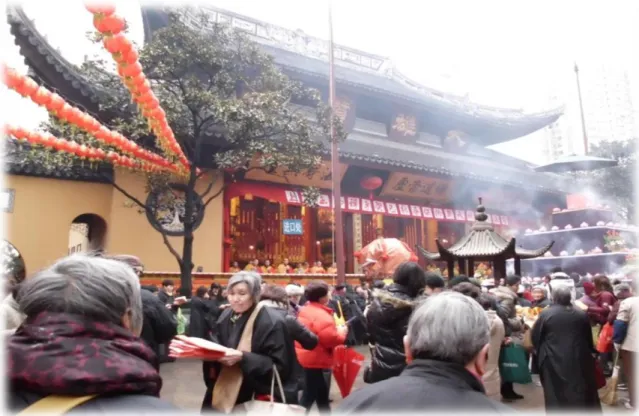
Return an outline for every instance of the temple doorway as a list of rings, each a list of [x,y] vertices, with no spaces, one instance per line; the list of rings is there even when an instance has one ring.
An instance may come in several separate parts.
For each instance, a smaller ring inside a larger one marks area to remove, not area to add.
[[[69,232],[68,254],[79,253],[83,253],[97,251],[103,251],[106,244],[107,225],[105,220],[101,217],[95,214],[81,214],[72,221]]]

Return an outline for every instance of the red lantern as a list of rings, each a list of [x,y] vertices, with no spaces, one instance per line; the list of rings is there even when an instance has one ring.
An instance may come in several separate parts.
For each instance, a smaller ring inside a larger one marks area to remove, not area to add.
[[[71,152],[71,145],[70,147],[71,142],[68,141],[63,139],[57,139],[57,147],[59,151],[67,152]]]
[[[132,44],[125,35],[119,33],[119,34],[112,36],[107,37],[103,40],[103,44],[106,50],[113,54],[120,54],[120,61],[132,48]]]
[[[94,14],[101,14],[105,16],[111,16],[115,11],[115,6],[111,4],[106,4],[102,2],[99,3],[95,2],[88,2],[84,5],[88,11]]]
[[[125,23],[123,19],[119,17],[113,15],[107,16],[95,15],[93,22],[95,28],[101,33],[106,34],[110,34],[115,35],[121,32],[125,28]]]
[[[360,182],[360,186],[364,189],[369,191],[369,199],[373,200],[373,191],[378,188],[382,186],[383,181],[379,176],[368,175],[363,178]]]
[[[24,77],[18,73],[15,69],[11,68],[6,68],[3,79],[4,83],[11,89],[18,90],[24,81]]]
[[[52,93],[51,96],[49,103],[47,107],[50,111],[54,112],[58,112],[63,106],[65,102],[63,98],[56,93]]]
[[[128,64],[133,64],[137,62],[138,62],[139,56],[138,52],[134,49],[131,46],[128,51],[122,53],[122,61]]]
[[[133,63],[133,64],[125,66],[122,70],[122,74],[126,77],[133,77],[138,75],[142,72],[142,68],[140,64],[137,62]]]
[[[19,93],[25,97],[28,97],[35,93],[35,92],[39,87],[38,85],[34,80],[29,77],[25,77],[24,81],[21,85],[20,90],[18,90]]]
[[[43,133],[41,137],[42,141],[42,144],[48,147],[51,147],[54,142],[56,138],[52,135],[48,133]]]
[[[31,98],[36,104],[47,107],[45,106],[50,102],[51,98],[51,94],[46,88],[42,87],[38,87],[35,92],[31,95]]]
[[[65,121],[69,119],[73,109],[68,103],[64,103],[62,107],[57,113],[58,118],[65,120]]]
[[[89,149],[84,144],[79,146],[76,152],[77,155],[82,158],[86,158],[89,154]]]
[[[96,158],[102,160],[104,160],[106,156],[105,151],[99,148],[97,149],[96,150]]]

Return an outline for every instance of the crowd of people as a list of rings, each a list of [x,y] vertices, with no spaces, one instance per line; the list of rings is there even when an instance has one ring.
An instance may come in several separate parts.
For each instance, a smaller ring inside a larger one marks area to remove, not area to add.
[[[74,396],[76,409],[89,412],[172,410],[175,406],[158,398],[163,383],[159,372],[160,362],[168,360],[168,345],[177,333],[213,341],[227,348],[223,358],[201,362],[205,390],[201,412],[231,412],[255,400],[269,400],[330,413],[330,386],[336,346],[368,345],[372,358],[363,371],[365,386],[352,392],[334,410],[340,413],[374,411],[462,409],[468,411],[499,413],[513,412],[506,403],[524,398],[503,375],[503,351],[516,345],[524,349],[532,372],[539,374],[547,410],[600,410],[598,369],[618,360],[631,397],[627,407],[636,405],[633,390],[638,298],[629,284],[613,284],[604,276],[596,276],[591,282],[554,271],[546,284],[530,288],[530,299],[522,295],[520,276],[511,275],[495,287],[487,287],[474,279],[459,275],[447,281],[411,262],[401,264],[395,271],[391,283],[363,281],[356,287],[346,284],[332,287],[323,280],[313,280],[304,287],[293,283],[283,287],[267,284],[256,271],[237,271],[225,286],[197,287],[193,295],[176,290],[172,280],[165,280],[160,288],[140,286],[141,263],[132,256],[92,256],[75,254],[12,286],[2,306],[8,350],[9,406],[14,411],[41,406],[52,396]],[[597,336],[606,324],[612,327],[612,351],[596,350]],[[543,308],[534,325],[527,324],[517,311],[525,303]],[[189,321],[180,323],[184,308],[189,308]],[[282,381],[282,391],[273,388],[276,379]]]

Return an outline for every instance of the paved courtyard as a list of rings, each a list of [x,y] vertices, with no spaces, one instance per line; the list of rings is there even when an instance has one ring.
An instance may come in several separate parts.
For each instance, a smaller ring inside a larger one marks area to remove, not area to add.
[[[202,366],[200,361],[190,360],[179,360],[173,363],[162,364],[161,373],[164,383],[161,393],[161,397],[184,409],[199,411],[205,390],[202,374]],[[533,383],[526,385],[515,385],[515,390],[520,394],[524,395],[525,399],[507,404],[517,410],[525,412],[544,412],[543,390]],[[333,380],[331,388],[331,396],[333,406],[337,405],[341,399],[339,389]],[[611,414],[620,411],[629,414],[622,406],[614,407],[604,406],[604,413]],[[366,385],[363,381],[362,375],[363,371],[361,371],[355,383],[354,390]],[[357,349],[369,359],[368,348],[361,347]]]

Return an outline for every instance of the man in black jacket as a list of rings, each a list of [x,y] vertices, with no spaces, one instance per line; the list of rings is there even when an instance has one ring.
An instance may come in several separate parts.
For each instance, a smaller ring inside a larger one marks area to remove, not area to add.
[[[140,337],[155,353],[161,359],[160,345],[167,345],[177,333],[177,322],[171,312],[166,306],[149,288],[142,286],[140,292],[142,301],[143,315],[143,322],[142,331]],[[117,255],[109,258],[124,263],[132,267],[135,273],[141,277],[144,268],[139,258],[127,255]]]
[[[350,394],[337,408],[337,413],[394,412],[406,411],[411,412],[438,411],[447,413],[453,411],[512,414],[513,410],[489,398],[485,394],[481,379],[485,371],[490,338],[490,326],[481,306],[474,300],[456,292],[445,292],[429,298],[416,309],[409,322],[408,331],[404,339],[405,352],[408,365],[400,375],[367,386]]]

